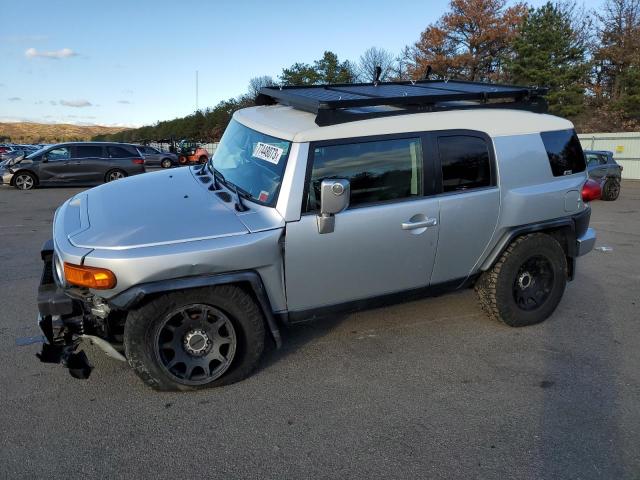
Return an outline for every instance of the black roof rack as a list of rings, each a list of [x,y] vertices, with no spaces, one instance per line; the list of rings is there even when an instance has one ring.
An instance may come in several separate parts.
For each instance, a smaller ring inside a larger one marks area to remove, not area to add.
[[[423,112],[480,108],[506,108],[527,110],[542,113],[547,111],[547,103],[543,97],[549,89],[543,88],[453,80],[423,80],[413,81],[299,86],[265,87],[261,89],[256,101],[257,105],[285,104],[301,110],[316,114],[316,125],[323,126],[386,116]]]

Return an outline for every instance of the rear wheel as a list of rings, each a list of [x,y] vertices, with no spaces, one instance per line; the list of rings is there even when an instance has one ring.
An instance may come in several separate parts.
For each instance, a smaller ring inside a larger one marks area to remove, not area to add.
[[[564,250],[554,238],[546,234],[536,233],[517,238],[506,250],[494,266],[482,275],[476,285],[476,290],[481,306],[489,316],[510,326],[517,327],[531,325],[542,322],[552,314],[561,300],[566,285],[567,271],[567,262]]]
[[[161,167],[164,168],[170,168],[172,165],[172,163],[170,159],[166,158],[161,161]]]
[[[150,386],[159,390],[192,390],[229,384],[247,377],[256,366],[263,352],[265,339],[265,329],[261,312],[251,296],[235,285],[210,288],[171,293],[156,299],[129,313],[125,327],[124,342],[128,361],[142,380]]]
[[[37,181],[35,176],[27,172],[18,172],[15,176],[13,182],[14,186],[20,190],[29,190],[33,189],[36,185]]]
[[[115,169],[114,170],[110,170],[105,176],[105,182],[109,182],[124,178],[128,175],[123,170]]]
[[[620,192],[620,180],[616,178],[608,178],[605,183],[602,190],[602,200],[608,201],[612,201],[616,200],[619,196]]]
[[[199,163],[202,164],[206,163],[208,159],[207,156],[203,155],[199,157]]]

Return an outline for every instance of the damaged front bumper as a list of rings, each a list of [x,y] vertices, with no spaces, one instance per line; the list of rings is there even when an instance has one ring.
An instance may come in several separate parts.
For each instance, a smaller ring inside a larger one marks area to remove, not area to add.
[[[41,352],[36,355],[44,363],[60,363],[67,367],[71,375],[75,378],[85,379],[89,377],[93,368],[84,351],[79,350],[79,346],[86,341],[98,346],[110,357],[122,361],[126,361],[124,356],[120,353],[107,341],[96,335],[92,335],[95,325],[95,319],[83,300],[72,298],[55,282],[53,270],[53,241],[48,241],[43,247],[41,255],[44,264],[40,285],[38,289],[38,323],[46,340],[43,344]]]

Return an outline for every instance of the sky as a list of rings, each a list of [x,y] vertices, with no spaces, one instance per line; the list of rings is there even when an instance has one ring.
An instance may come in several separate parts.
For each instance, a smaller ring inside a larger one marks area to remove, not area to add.
[[[282,69],[296,62],[312,63],[327,50],[335,52],[341,60],[356,60],[369,47],[376,46],[397,54],[406,46],[416,41],[427,25],[434,22],[447,10],[448,0],[369,0],[365,2],[350,2],[346,0],[196,1],[189,0],[63,1],[0,0],[0,121],[23,121],[124,126],[141,126],[190,114],[196,109],[196,70],[199,78],[198,107],[205,108],[246,92],[250,78],[267,74],[276,79]],[[586,9],[596,9],[605,0],[584,0]],[[529,0],[531,6],[540,6],[545,0]]]

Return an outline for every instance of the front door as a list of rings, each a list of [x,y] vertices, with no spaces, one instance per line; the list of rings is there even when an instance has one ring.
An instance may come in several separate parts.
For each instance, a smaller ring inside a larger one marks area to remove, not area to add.
[[[405,138],[387,137],[381,140],[371,141],[366,139],[312,144],[310,149],[312,169],[303,204],[303,213],[299,221],[288,223],[286,229],[285,264],[285,276],[288,310],[294,312],[323,307],[428,286],[433,266],[438,237],[439,211],[437,199],[424,196],[432,182],[424,172],[423,139],[419,136]],[[350,205],[348,209],[336,215],[334,232],[319,234],[316,218],[319,208],[319,190],[321,181],[327,178],[344,178],[350,181],[351,190]]]
[[[50,150],[45,153],[39,167],[38,175],[41,183],[46,184],[64,183],[68,182],[70,171],[70,149],[67,147],[57,147]]]

